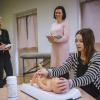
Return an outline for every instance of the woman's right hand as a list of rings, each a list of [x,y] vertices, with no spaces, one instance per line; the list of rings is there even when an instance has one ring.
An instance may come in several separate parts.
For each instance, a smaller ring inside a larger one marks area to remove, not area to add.
[[[39,75],[41,77],[48,77],[48,71],[44,68],[41,69],[36,72],[36,75]]]
[[[4,50],[5,48],[5,44],[1,43],[0,46],[0,50]]]

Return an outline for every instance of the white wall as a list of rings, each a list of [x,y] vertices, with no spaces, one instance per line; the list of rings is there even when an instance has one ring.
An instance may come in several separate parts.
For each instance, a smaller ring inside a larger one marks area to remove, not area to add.
[[[79,0],[2,0],[3,4],[0,3],[0,9],[3,9],[1,10],[0,11],[0,15],[2,15],[6,23],[5,26],[8,30],[10,35],[11,42],[15,44],[11,51],[12,60],[14,68],[14,73],[17,74],[18,74],[18,67],[16,65],[17,61],[16,52],[17,48],[16,44],[16,32],[15,15],[18,13],[28,10],[32,9],[37,8],[38,25],[38,44],[39,52],[49,52],[51,51],[50,47],[51,47],[49,43],[46,38],[46,34],[47,34],[50,28],[50,27],[54,20],[53,17],[53,12],[55,7],[59,5],[63,5],[65,8],[67,13],[67,17],[69,21],[71,30],[71,36],[70,47],[70,51],[73,51],[75,47],[74,46],[74,35],[79,28]]]

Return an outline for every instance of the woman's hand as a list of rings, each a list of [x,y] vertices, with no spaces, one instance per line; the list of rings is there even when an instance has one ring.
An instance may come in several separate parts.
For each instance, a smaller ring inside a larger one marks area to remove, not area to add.
[[[10,50],[11,47],[6,47],[8,48],[4,48],[4,51]]]
[[[4,50],[6,45],[2,43],[0,45],[0,50]]]
[[[41,76],[39,77],[48,77],[48,72],[45,68],[43,68],[39,70],[34,74]]]
[[[47,36],[49,42],[54,43],[55,43],[57,38],[55,36],[51,35]]]
[[[54,91],[57,93],[61,93],[65,92],[69,90],[69,84],[68,80],[65,80],[67,79],[60,77],[62,78],[58,78],[60,79],[56,81],[55,86],[56,90]]]

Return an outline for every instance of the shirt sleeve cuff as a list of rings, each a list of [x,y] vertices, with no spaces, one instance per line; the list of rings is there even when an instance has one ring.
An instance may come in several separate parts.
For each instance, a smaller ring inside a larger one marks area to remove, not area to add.
[[[73,80],[69,79],[69,87],[71,90],[73,82],[71,81]]]
[[[52,69],[47,69],[48,73],[48,76],[51,77],[52,77]]]

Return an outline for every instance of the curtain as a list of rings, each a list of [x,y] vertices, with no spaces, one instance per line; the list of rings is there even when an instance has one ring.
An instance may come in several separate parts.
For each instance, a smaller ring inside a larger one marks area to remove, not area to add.
[[[22,17],[18,19],[18,46],[19,48],[23,48],[27,47],[27,43],[26,30],[26,18],[24,17]]]
[[[100,43],[100,38],[99,40],[100,34],[100,21],[99,23],[100,19],[100,0],[96,0],[96,1],[87,2],[82,4],[81,9],[82,7],[81,12],[82,17],[81,15],[82,21],[82,28],[83,28],[87,27],[92,29],[94,32],[94,33],[96,40],[97,43]]]
[[[36,37],[37,31],[36,33],[37,27],[36,29],[37,23],[36,24],[37,18],[36,20],[37,16],[35,14],[34,16],[32,15],[28,17],[27,21],[28,25],[27,23],[28,27],[27,30],[28,28],[27,34],[28,32],[27,37],[27,47],[30,47],[28,48],[32,47],[36,47],[37,45],[36,41]]]
[[[27,16],[18,18],[18,46],[20,49],[24,48],[28,48],[37,47],[37,38],[36,40],[37,36],[36,38],[37,30],[37,16],[35,15],[31,15]]]

